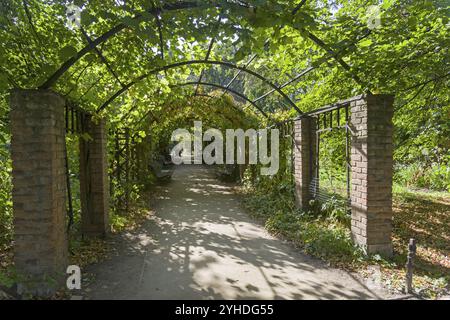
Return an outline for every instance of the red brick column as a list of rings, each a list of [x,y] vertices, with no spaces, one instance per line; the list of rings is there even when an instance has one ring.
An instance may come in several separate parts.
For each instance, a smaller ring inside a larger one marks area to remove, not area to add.
[[[315,171],[316,136],[315,132],[316,128],[316,119],[312,117],[305,117],[295,121],[294,126],[294,169],[295,191],[297,207],[308,209],[309,202],[312,198],[310,188]]]
[[[106,125],[104,120],[93,121],[89,116],[84,122],[84,129],[89,135],[91,139],[80,138],[80,186],[82,229],[83,237],[103,237],[110,231],[109,220],[109,190],[107,152],[107,144]]]
[[[13,188],[12,192],[14,217],[14,254],[15,266],[19,274],[24,277],[18,287],[20,293],[26,292],[35,295],[47,296],[52,294],[62,281],[67,263],[67,253],[68,249],[66,231],[66,187],[64,154],[65,134],[65,121],[64,112],[65,100],[54,92],[47,90],[12,90],[10,98],[11,111],[10,115],[12,135],[11,146]]]
[[[393,112],[393,97],[388,95],[367,95],[358,100],[351,102],[351,116],[350,127],[352,132],[351,147],[351,172],[352,234],[355,242],[363,247],[368,254],[378,253],[388,256],[392,254],[391,234],[392,230],[392,188],[393,154],[392,134],[393,130],[392,120]]]

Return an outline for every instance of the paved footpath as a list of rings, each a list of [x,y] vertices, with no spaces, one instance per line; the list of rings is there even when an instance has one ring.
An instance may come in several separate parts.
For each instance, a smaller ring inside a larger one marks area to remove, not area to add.
[[[344,271],[328,267],[322,262],[304,254],[287,243],[268,234],[263,227],[249,217],[241,207],[237,196],[233,194],[231,185],[216,180],[212,171],[203,166],[177,166],[171,183],[159,187],[159,196],[154,207],[156,214],[135,231],[114,237],[117,254],[105,261],[90,266],[84,271],[94,275],[94,281],[81,293],[85,299],[376,299],[389,297],[384,290],[375,285],[367,286],[361,279]]]

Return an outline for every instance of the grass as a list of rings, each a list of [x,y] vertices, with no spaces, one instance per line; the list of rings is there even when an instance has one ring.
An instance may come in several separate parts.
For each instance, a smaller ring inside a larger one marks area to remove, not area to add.
[[[405,277],[404,266],[406,262],[407,245],[410,238],[415,238],[417,242],[417,256],[415,260],[415,267],[413,283],[417,294],[426,298],[435,298],[444,294],[448,294],[450,277],[450,263],[449,259],[450,241],[450,194],[442,192],[428,192],[408,189],[397,186],[394,188],[393,213],[393,244],[395,253],[392,259],[386,260],[378,255],[366,257],[360,249],[353,244],[347,222],[339,220],[327,213],[322,214],[303,212],[295,208],[293,198],[289,192],[281,192],[268,193],[244,188],[239,190],[245,194],[244,204],[252,216],[263,221],[267,230],[273,234],[287,239],[291,241],[305,252],[326,261],[331,265],[360,273],[365,276],[369,276],[373,265],[378,266],[381,272],[384,285],[393,292],[403,291]]]

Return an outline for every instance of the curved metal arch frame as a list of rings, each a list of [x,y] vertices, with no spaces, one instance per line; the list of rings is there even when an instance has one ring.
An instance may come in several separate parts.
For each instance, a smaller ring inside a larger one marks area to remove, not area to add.
[[[191,96],[191,97],[195,98],[204,97],[211,99],[220,100],[223,96],[224,95],[218,96],[214,96],[207,93],[200,93],[198,92]],[[241,108],[236,107],[238,106],[232,105],[232,108],[236,109],[239,112],[241,112],[245,110],[246,108],[246,106],[245,106]],[[261,111],[257,110],[251,109],[254,114],[257,115]],[[228,91],[224,91],[225,93]]]
[[[251,104],[253,106],[266,118],[271,118],[260,108],[254,103],[249,98],[242,94],[232,89],[226,88],[226,87],[219,84],[212,83],[206,82],[200,82],[197,81],[193,82],[189,82],[174,84],[170,86],[173,87],[181,87],[193,85],[197,85],[215,87],[220,89],[225,90],[243,99],[247,102]]]
[[[98,46],[128,27],[125,23],[119,23],[90,42],[73,56],[64,62],[42,85],[37,88],[42,89],[48,89],[53,86],[60,77],[72,66],[84,56]],[[137,21],[146,13],[153,15],[157,14],[160,11],[171,11],[193,9],[201,7],[206,7],[205,4],[201,5],[197,2],[192,2],[187,1],[171,4],[166,4],[158,8],[152,8],[143,13],[137,14],[131,19]],[[220,7],[220,4],[210,5],[210,8],[216,7]],[[237,7],[248,8],[241,4],[236,4]]]
[[[203,93],[198,93],[191,96],[194,98],[205,97],[207,97],[213,99],[219,99],[222,97],[218,97]],[[143,115],[136,123],[132,123],[133,125],[137,123],[138,124],[140,123],[150,114],[151,110],[150,110]],[[232,108],[237,110],[238,111],[243,111],[234,105],[231,105]],[[155,120],[157,119],[153,119],[153,122],[157,121]],[[253,112],[256,114],[257,114],[254,110]],[[175,86],[177,85],[172,85]],[[171,109],[170,111],[172,111]]]
[[[125,23],[119,23],[95,39],[91,41],[73,57],[64,62],[57,71],[48,78],[46,82],[39,87],[39,89],[48,89],[73,65],[85,55],[92,50],[96,49],[98,45],[105,42],[110,38],[114,36],[122,30],[128,27]],[[302,30],[307,32],[307,37],[315,43],[321,48],[330,53],[335,60],[349,73],[355,82],[364,87],[364,84],[358,76],[352,72],[350,66],[346,63],[330,48],[319,38],[306,30]],[[145,12],[154,15],[163,10],[171,11],[193,9],[207,6],[198,4],[197,2],[192,2],[186,1],[173,4],[166,4],[160,7],[150,9]],[[302,113],[291,99],[280,90],[281,88],[274,85],[271,87],[281,94],[297,112]],[[292,11],[292,15],[295,15],[300,8],[306,3],[306,0],[302,0]],[[243,8],[250,8],[250,6],[237,2],[236,6]],[[143,13],[139,13],[131,19],[138,20],[143,16]],[[208,6],[211,8],[215,7],[217,8],[221,6],[218,2],[217,4]],[[242,70],[248,72],[249,70],[242,68]],[[271,90],[268,94],[272,93],[275,90]]]
[[[48,89],[55,84],[56,81],[72,66],[85,55],[98,46],[128,27],[125,23],[119,23],[95,39],[91,41],[84,47],[74,56],[65,61],[47,80],[47,81],[37,88],[41,89]],[[171,11],[193,9],[206,6],[204,5],[200,5],[196,2],[185,1],[174,4],[166,4],[159,8],[151,8],[145,12],[154,15],[162,10],[167,11]],[[307,32],[308,38],[318,45],[320,47],[328,52],[331,52],[339,64],[343,66],[346,71],[350,71],[350,67],[341,59],[334,54],[331,49],[327,47],[323,41],[309,32]],[[300,8],[307,2],[302,0],[291,13],[295,15]],[[132,18],[133,20],[137,20],[143,16],[143,13],[139,13]],[[241,3],[237,3],[236,6],[248,9],[248,6]],[[356,76],[352,74],[352,76],[357,83],[360,83],[360,79]],[[211,8],[216,7],[220,7],[220,4],[211,5]]]
[[[201,93],[197,92],[190,96],[193,98],[205,98],[219,100],[222,98],[220,97],[214,96],[207,93]],[[239,112],[241,112],[245,110],[237,107],[238,106],[232,105],[232,108]],[[256,112],[252,110],[255,114],[258,114],[256,113],[260,111],[259,110]]]
[[[179,67],[188,65],[199,64],[203,64],[222,65],[245,72],[261,80],[270,86],[282,96],[297,112],[301,114],[303,113],[287,95],[273,83],[264,77],[257,73],[244,67],[240,67],[232,63],[220,61],[204,60],[192,60],[188,61],[179,62],[168,65],[154,69],[137,77],[136,79],[126,84],[120,89],[117,91],[106,101],[96,110],[99,112],[106,108],[107,106],[123,93],[129,90],[133,86],[139,82],[152,75],[156,74],[160,72]],[[249,102],[256,107],[256,104],[246,97],[244,99]],[[231,91],[227,87],[221,86],[223,90]],[[244,95],[238,93],[242,96]],[[237,92],[233,90],[235,93]]]
[[[193,98],[201,98],[203,97],[216,98],[220,99],[220,97],[215,97],[208,94],[198,93],[191,96]],[[180,87],[190,85],[198,85],[198,82],[194,82],[196,83],[182,83],[172,85],[175,87]],[[242,112],[243,110],[232,104],[229,107],[237,112]],[[220,116],[221,116],[231,121],[232,121],[227,115],[226,113],[221,113]],[[176,109],[172,107],[170,111],[176,111]],[[200,84],[199,86],[206,85],[201,83]],[[180,106],[182,107],[177,109],[181,109],[184,107]],[[254,110],[253,112],[256,114],[256,113]]]

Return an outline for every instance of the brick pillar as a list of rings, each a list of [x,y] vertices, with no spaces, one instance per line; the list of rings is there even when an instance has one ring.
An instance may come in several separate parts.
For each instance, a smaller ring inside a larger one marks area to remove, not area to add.
[[[16,89],[11,92],[10,99],[11,110],[10,115],[12,135],[11,147],[13,188],[12,192],[14,219],[14,253],[15,267],[22,278],[18,286],[19,294],[28,293],[33,295],[46,296],[52,295],[62,282],[67,264],[67,254],[68,248],[66,232],[66,186],[64,153],[65,135],[64,98],[49,90],[22,90]]]
[[[368,254],[378,253],[388,256],[392,255],[391,233],[392,229],[392,187],[393,153],[392,135],[393,129],[392,121],[393,111],[393,96],[385,95],[367,95],[358,100],[351,102],[351,114],[350,127],[352,132],[351,147],[351,176],[352,234],[355,242],[363,247]]]
[[[80,138],[80,187],[81,209],[82,231],[83,237],[103,237],[110,231],[109,222],[109,189],[106,138],[106,125],[104,120],[99,120],[96,122],[89,117],[84,120],[84,130],[91,137],[88,139]]]
[[[310,199],[312,201],[312,193],[310,192],[310,188],[315,171],[316,136],[315,132],[316,128],[316,119],[312,117],[305,117],[295,121],[294,126],[294,136],[295,140],[294,145],[294,173],[295,187],[296,203],[299,208],[308,208]]]

